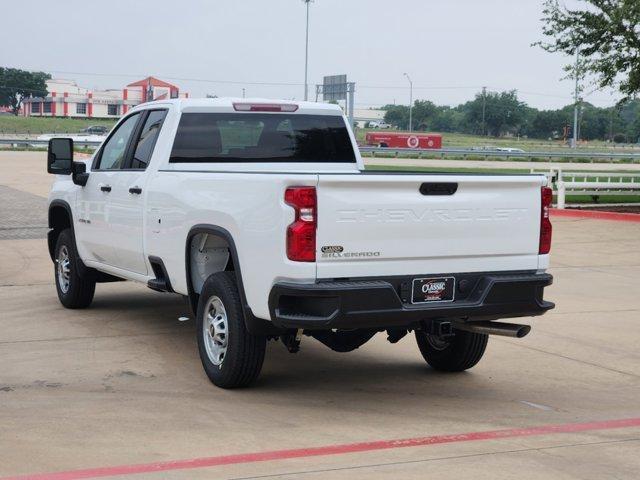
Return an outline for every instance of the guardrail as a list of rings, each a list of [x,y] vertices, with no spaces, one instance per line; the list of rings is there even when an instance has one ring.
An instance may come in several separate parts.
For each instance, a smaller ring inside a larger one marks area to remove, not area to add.
[[[42,147],[46,148],[48,145],[48,140],[17,139],[0,139],[0,145],[9,145],[15,147],[23,146],[24,147]],[[74,146],[90,147],[96,148],[101,145],[102,141],[82,141],[74,140]]]
[[[582,195],[597,196],[603,195],[612,196],[627,196],[635,193],[640,194],[640,173],[590,172],[564,172],[561,170],[552,170],[548,172],[536,172],[532,169],[530,173],[542,173],[546,175],[548,179],[548,184],[554,188],[554,192],[557,196],[557,208],[562,209],[566,208],[566,198],[570,196],[578,196]]]
[[[424,149],[379,147],[361,146],[359,151],[363,154],[370,154],[373,158],[378,154],[390,155],[397,158],[402,157],[432,158],[461,157],[466,160],[469,156],[475,157],[513,159],[541,158],[550,160],[557,159],[568,159],[566,158],[593,160],[626,161],[640,161],[640,152],[629,153],[607,152],[584,152],[572,150],[564,151],[513,152],[475,149],[447,148],[430,150]]]
[[[602,152],[560,151],[544,152],[511,152],[475,149],[447,148],[433,150],[421,149],[360,146],[359,149],[362,154],[369,154],[374,157],[378,154],[392,155],[396,157],[409,156],[420,158],[440,158],[453,157],[466,159],[470,156],[488,158],[516,159],[545,158],[551,161],[555,159],[569,159],[604,160],[626,162],[640,161],[640,152],[632,153]],[[0,145],[35,147],[44,147],[48,146],[48,140],[22,139],[0,139]],[[102,142],[98,141],[90,141],[74,140],[74,145],[97,148]]]

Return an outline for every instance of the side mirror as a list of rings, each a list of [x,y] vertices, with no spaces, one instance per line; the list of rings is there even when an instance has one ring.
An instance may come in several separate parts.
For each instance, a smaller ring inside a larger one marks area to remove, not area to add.
[[[73,140],[69,138],[53,138],[49,140],[47,162],[47,172],[51,174],[68,175],[73,174]]]

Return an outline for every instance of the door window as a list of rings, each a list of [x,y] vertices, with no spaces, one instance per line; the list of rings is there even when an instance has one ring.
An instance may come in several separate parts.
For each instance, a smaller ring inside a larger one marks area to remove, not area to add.
[[[97,168],[101,170],[113,170],[123,168],[126,160],[127,148],[139,118],[139,112],[127,118],[124,122],[120,124],[105,144],[102,150]]]
[[[166,110],[153,110],[149,112],[136,145],[131,165],[132,169],[146,169],[150,159],[158,136],[166,114]]]

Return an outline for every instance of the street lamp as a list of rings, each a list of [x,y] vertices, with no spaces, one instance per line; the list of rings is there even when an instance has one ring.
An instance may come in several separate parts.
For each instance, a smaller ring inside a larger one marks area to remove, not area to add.
[[[412,81],[408,74],[404,72],[404,75],[407,79],[409,81],[410,89],[409,110],[409,132],[412,132],[412,109],[413,105],[412,92],[413,86]]]
[[[308,64],[309,30],[309,5],[312,0],[302,0],[306,5],[306,30],[305,53],[305,72],[304,89],[305,87],[304,96],[304,100],[307,101],[308,99]]]
[[[578,113],[580,100],[579,97],[579,81],[580,51],[578,46],[575,53],[576,55],[575,63],[575,81],[574,104],[574,117],[573,136],[571,144],[571,148],[577,148],[578,136]]]

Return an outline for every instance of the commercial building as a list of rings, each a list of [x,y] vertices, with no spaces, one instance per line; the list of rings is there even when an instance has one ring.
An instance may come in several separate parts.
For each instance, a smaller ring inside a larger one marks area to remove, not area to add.
[[[74,81],[61,79],[47,80],[47,88],[48,94],[46,98],[31,98],[24,101],[22,115],[27,116],[58,117],[111,118],[117,118],[125,114],[130,109],[138,104],[153,100],[158,100],[166,98],[188,98],[188,93],[181,93],[178,87],[169,83],[150,76],[146,78],[128,85],[121,89],[93,90],[79,86]]]
[[[359,109],[355,108],[354,111],[354,120],[360,128],[364,127],[368,122],[375,121],[380,121],[384,120],[386,112],[385,110],[375,109]]]

